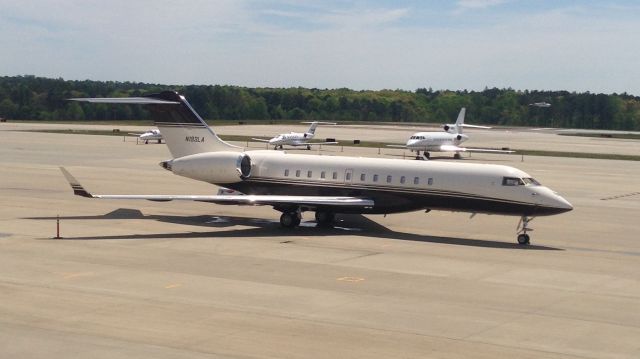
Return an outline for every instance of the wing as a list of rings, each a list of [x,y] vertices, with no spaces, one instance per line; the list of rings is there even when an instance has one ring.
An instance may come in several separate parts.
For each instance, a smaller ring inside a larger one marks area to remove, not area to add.
[[[310,207],[332,207],[369,208],[374,206],[374,201],[366,198],[334,196],[297,196],[275,195],[102,195],[92,194],[85,189],[64,167],[60,167],[63,174],[69,183],[73,190],[75,195],[90,198],[111,199],[146,200],[163,202],[164,201],[182,200],[206,202],[221,204],[252,205],[269,205],[273,206],[290,205],[298,205]]]
[[[299,143],[289,144],[289,146],[305,146],[310,145],[308,146],[321,145],[325,145],[338,144],[338,142],[334,141],[330,142],[303,142]]]
[[[268,139],[252,138],[252,140],[262,142],[269,142],[269,140]]]
[[[391,144],[386,145],[387,147],[398,148],[407,148],[407,146],[405,145]]]
[[[440,146],[440,151],[445,152],[474,152],[497,153],[513,153],[516,151],[510,150],[485,149],[476,148],[472,148],[460,147],[453,145],[444,145]]]

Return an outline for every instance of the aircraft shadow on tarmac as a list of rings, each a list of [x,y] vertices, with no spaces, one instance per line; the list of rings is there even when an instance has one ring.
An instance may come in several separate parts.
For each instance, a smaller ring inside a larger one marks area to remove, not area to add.
[[[81,237],[65,237],[64,240],[103,240],[162,239],[207,238],[260,237],[276,237],[285,238],[303,236],[312,237],[351,235],[357,235],[375,238],[432,243],[438,243],[464,246],[528,250],[564,250],[559,248],[536,245],[523,246],[513,243],[485,240],[480,240],[450,237],[432,236],[394,231],[375,222],[362,215],[338,215],[334,227],[320,227],[312,220],[303,221],[297,229],[281,228],[278,220],[263,219],[244,217],[204,215],[196,216],[144,215],[140,210],[134,209],[121,208],[103,215],[81,216],[71,216],[59,217],[62,220],[135,220],[153,220],[161,222],[195,226],[221,228],[228,227],[232,229],[224,231],[188,232],[174,233],[141,234]],[[30,217],[24,219],[39,220],[56,220],[58,217]],[[251,227],[249,228],[232,228],[237,226]]]

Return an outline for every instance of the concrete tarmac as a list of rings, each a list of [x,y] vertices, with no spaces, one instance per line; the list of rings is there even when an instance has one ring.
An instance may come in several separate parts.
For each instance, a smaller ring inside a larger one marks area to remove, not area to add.
[[[156,164],[170,157],[165,145],[137,145],[120,137],[14,132],[0,125],[0,357],[34,358],[462,358],[640,358],[640,246],[638,219],[640,212],[640,162],[539,157],[477,154],[462,161],[499,163],[520,168],[567,198],[576,208],[570,213],[532,220],[532,245],[524,248],[515,244],[517,218],[442,212],[396,214],[388,216],[340,216],[336,229],[316,229],[308,212],[300,228],[284,231],[278,224],[279,213],[267,207],[222,206],[203,203],[93,200],[74,196],[57,166],[66,166],[91,192],[134,194],[215,194],[216,187],[172,175]],[[376,149],[345,148],[342,154],[337,147],[321,151],[326,155],[378,155]],[[58,214],[63,239],[54,239]],[[536,134],[540,147],[553,135]],[[365,136],[383,136],[385,130],[371,129]],[[400,151],[380,155],[403,157]]]

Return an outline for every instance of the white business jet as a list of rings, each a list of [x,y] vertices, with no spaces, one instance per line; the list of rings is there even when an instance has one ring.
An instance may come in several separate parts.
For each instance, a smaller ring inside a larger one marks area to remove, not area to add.
[[[163,136],[162,135],[158,129],[152,129],[142,133],[128,133],[131,135],[138,136],[139,141],[144,141],[145,144],[148,144],[150,140],[151,141],[157,141],[158,144],[162,143]]]
[[[180,200],[242,205],[267,205],[282,213],[279,222],[284,227],[295,227],[300,224],[303,212],[314,211],[317,225],[331,225],[336,213],[385,214],[422,210],[441,210],[519,216],[518,244],[529,244],[528,225],[532,217],[558,214],[572,210],[573,206],[557,193],[539,183],[526,173],[513,167],[490,164],[409,161],[395,159],[328,156],[286,153],[282,151],[258,150],[247,151],[221,140],[194,110],[184,97],[175,92],[166,91],[144,97],[126,98],[89,98],[72,100],[99,103],[124,103],[145,105],[151,113],[163,135],[173,158],[160,162],[161,166],[174,174],[228,188],[237,192],[213,195],[128,194],[102,195],[89,193],[65,168],[61,169],[76,195],[90,198],[163,201]]]
[[[463,127],[490,129],[492,127],[464,124],[466,109],[462,108],[460,111],[455,124],[445,124],[443,128],[445,132],[417,132],[410,136],[405,145],[387,145],[388,147],[405,148],[417,153],[416,154],[416,159],[430,159],[430,152],[455,152],[454,159],[461,159],[460,152],[478,152],[501,153],[512,153],[515,151],[507,150],[485,149],[461,147],[460,145],[469,139],[468,135],[463,134]],[[423,156],[419,153],[423,150]]]
[[[320,142],[309,142],[315,135],[315,130],[319,124],[326,125],[336,125],[336,123],[328,122],[312,121],[314,122],[301,122],[311,124],[308,130],[303,133],[292,132],[285,134],[280,134],[270,139],[251,138],[254,140],[267,143],[274,146],[274,149],[283,149],[284,144],[285,145],[297,147],[298,146],[305,146],[310,151],[312,145],[320,145],[335,144],[339,143],[334,141]]]
[[[531,106],[543,108],[548,108],[552,106],[550,103],[546,102],[535,102],[537,103],[532,103],[528,105]]]

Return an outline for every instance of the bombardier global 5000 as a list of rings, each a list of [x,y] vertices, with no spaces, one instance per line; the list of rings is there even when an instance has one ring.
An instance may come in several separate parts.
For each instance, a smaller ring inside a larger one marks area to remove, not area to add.
[[[336,213],[385,214],[422,210],[442,210],[517,216],[521,218],[518,234],[518,244],[529,244],[528,223],[533,217],[558,214],[572,210],[572,205],[555,192],[539,183],[528,174],[515,168],[503,165],[412,161],[391,159],[295,154],[278,151],[261,150],[245,151],[220,139],[195,111],[183,96],[169,91],[143,97],[127,98],[89,98],[72,100],[99,103],[141,104],[147,107],[163,135],[173,158],[160,162],[161,166],[177,175],[225,187],[238,192],[228,195],[173,195],[161,194],[139,195],[104,195],[90,194],[66,169],[61,169],[76,195],[93,198],[112,199],[143,199],[155,201],[185,200],[227,204],[250,205],[267,205],[282,213],[279,221],[283,227],[294,227],[300,224],[302,212],[313,211],[318,225],[331,225]]]

